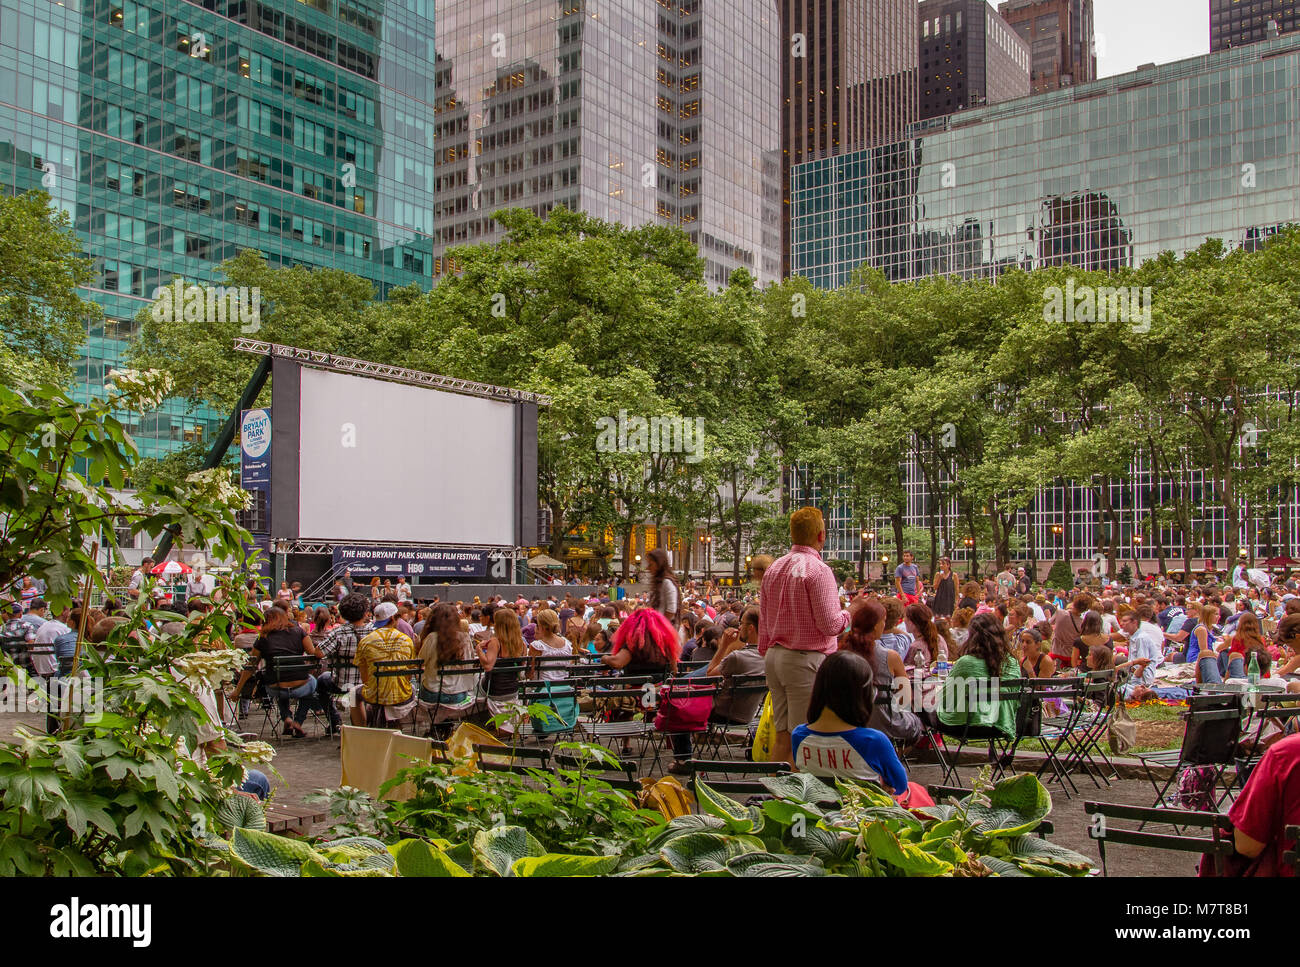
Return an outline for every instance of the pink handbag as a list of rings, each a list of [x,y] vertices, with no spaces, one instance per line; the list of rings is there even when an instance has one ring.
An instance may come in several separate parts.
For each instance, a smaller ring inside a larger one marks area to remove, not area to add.
[[[678,733],[705,731],[712,708],[714,688],[710,686],[665,686],[659,690],[659,706],[655,721],[655,728],[660,732]],[[691,694],[696,691],[706,691],[710,694],[696,696]]]

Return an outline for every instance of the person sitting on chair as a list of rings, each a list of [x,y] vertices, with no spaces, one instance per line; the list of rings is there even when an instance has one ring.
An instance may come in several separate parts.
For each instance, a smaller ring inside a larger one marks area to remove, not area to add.
[[[796,726],[791,735],[795,769],[820,777],[862,780],[880,784],[905,806],[934,805],[922,787],[909,783],[907,774],[889,738],[883,733],[866,725],[872,713],[874,677],[870,663],[854,651],[840,650],[828,656],[818,667],[807,712],[807,723]]]
[[[276,681],[275,659],[282,657],[296,658],[306,656],[322,657],[319,650],[306,633],[290,619],[287,611],[277,607],[267,608],[258,636],[250,652],[250,663],[243,671],[233,691],[232,696],[240,696],[245,684],[263,662],[267,665],[263,674],[268,697],[277,702],[286,737],[303,737],[306,733],[301,727],[315,698],[318,681],[311,674],[290,680]],[[294,716],[290,716],[290,699],[298,699],[298,704]]]
[[[1019,699],[1000,700],[997,696],[996,682],[1001,679],[1020,679],[1021,673],[1007,640],[1005,629],[991,612],[973,617],[962,656],[954,664],[940,692],[937,711],[939,722],[948,728],[981,727],[994,728],[1010,740],[1015,736]]]
[[[1234,830],[1234,845],[1237,854],[1249,861],[1249,875],[1294,877],[1297,870],[1282,858],[1287,848],[1296,849],[1298,844],[1288,841],[1285,831],[1288,826],[1300,825],[1300,736],[1290,736],[1279,741],[1265,752],[1228,814]]]
[[[432,708],[435,722],[451,718],[462,718],[477,708],[478,673],[474,670],[452,675],[439,670],[449,662],[467,662],[476,659],[478,654],[474,642],[453,606],[447,603],[440,603],[433,608],[426,622],[419,657],[424,663],[419,696],[421,703]]]
[[[380,679],[375,676],[373,666],[376,661],[415,660],[415,651],[413,641],[396,627],[397,605],[390,602],[382,602],[373,608],[374,630],[359,642],[354,660],[359,672],[361,681],[351,713],[353,725],[364,726],[373,711],[369,706],[400,707],[412,702],[413,692],[410,680],[405,676],[386,676]]]

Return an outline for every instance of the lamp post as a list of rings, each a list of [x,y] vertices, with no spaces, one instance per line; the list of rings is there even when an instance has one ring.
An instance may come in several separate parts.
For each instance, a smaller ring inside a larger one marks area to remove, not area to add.
[[[874,542],[875,536],[874,531],[864,529],[861,533],[862,540],[860,546],[858,576],[860,581],[864,581],[869,580],[869,571],[866,567],[866,555],[868,547],[868,542]]]
[[[968,576],[974,577],[975,573],[975,564],[973,558],[973,549],[975,545],[974,537],[968,536],[962,540],[966,550],[966,554],[968,565]]]
[[[704,552],[706,564],[706,580],[711,582],[711,558],[710,554],[711,548],[712,538],[711,534],[699,536],[700,541]]]

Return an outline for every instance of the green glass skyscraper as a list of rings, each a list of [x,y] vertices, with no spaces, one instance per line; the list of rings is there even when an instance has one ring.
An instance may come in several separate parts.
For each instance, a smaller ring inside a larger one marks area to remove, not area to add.
[[[0,184],[7,193],[42,186],[69,215],[97,274],[87,295],[105,307],[105,322],[89,331],[76,389],[97,394],[109,369],[118,366],[136,314],[158,288],[178,276],[194,282],[217,281],[217,265],[247,248],[260,250],[272,265],[333,266],[369,278],[381,294],[394,286],[432,282],[434,0],[60,0],[0,0]],[[187,440],[211,438],[224,414],[187,412],[174,400],[133,430],[146,456],[164,453]]]

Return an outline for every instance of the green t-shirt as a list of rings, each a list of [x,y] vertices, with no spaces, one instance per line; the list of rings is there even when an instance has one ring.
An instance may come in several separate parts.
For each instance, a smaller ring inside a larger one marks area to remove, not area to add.
[[[968,725],[982,727],[995,727],[1009,738],[1014,737],[1019,699],[995,700],[987,667],[982,659],[970,654],[957,659],[940,693],[937,708],[938,719],[945,725],[958,728]],[[1002,668],[1001,679],[1020,679],[1022,675],[1014,658],[1009,655]]]

